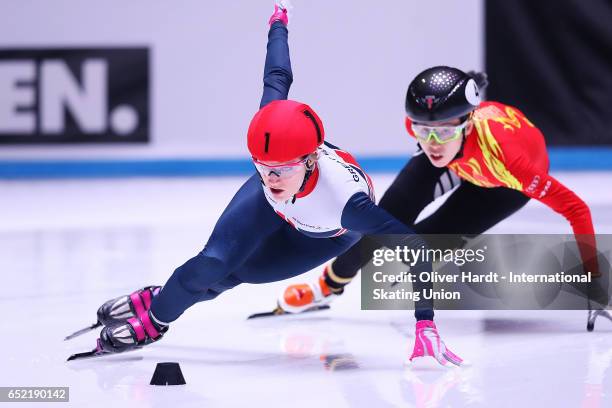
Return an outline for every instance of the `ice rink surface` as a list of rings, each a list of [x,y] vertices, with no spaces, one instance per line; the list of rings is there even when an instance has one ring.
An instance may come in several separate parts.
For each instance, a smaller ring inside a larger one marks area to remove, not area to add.
[[[447,369],[425,360],[410,368],[404,365],[413,345],[414,320],[410,311],[360,311],[358,278],[328,311],[245,322],[246,315],[270,309],[287,281],[266,285],[242,285],[210,302],[197,304],[175,322],[163,340],[140,351],[96,359],[66,363],[67,355],[93,348],[98,330],[65,343],[62,337],[95,321],[95,312],[102,302],[149,284],[163,284],[174,269],[202,248],[219,214],[245,178],[198,178],[190,179],[143,179],[0,182],[0,269],[3,277],[0,295],[0,386],[70,386],[70,405],[81,407],[391,407],[611,407],[612,399],[612,322],[599,319],[594,333],[585,332],[586,312],[463,312],[439,311],[436,319],[441,335],[454,352],[471,361],[471,367]],[[558,178],[576,192],[590,205],[597,233],[612,233],[612,173],[555,173]],[[490,232],[503,233],[571,233],[568,223],[543,205],[534,201]],[[179,361],[188,384],[183,386],[157,387],[148,385],[157,362]],[[393,175],[373,176],[379,197],[393,179]],[[290,281],[298,281],[318,275],[319,269]]]

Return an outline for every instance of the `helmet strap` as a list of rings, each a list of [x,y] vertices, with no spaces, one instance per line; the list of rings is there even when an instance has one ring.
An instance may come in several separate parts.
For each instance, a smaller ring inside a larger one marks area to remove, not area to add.
[[[256,168],[255,170],[256,174],[259,176],[261,184],[264,186],[265,186],[265,183],[263,178],[260,173]]]

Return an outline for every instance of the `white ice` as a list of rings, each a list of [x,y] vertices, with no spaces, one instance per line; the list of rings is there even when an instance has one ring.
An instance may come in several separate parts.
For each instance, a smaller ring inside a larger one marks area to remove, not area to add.
[[[62,337],[94,321],[96,311],[101,302],[148,284],[163,284],[174,269],[202,248],[217,218],[243,178],[152,179],[0,182],[0,269],[2,276],[0,295],[0,386],[70,386],[70,405],[81,407],[342,407],[349,406],[480,407],[601,407],[612,406],[612,322],[600,318],[593,333],[585,331],[586,312],[437,312],[436,319],[441,334],[453,351],[472,362],[472,367],[449,369],[437,366],[433,361],[422,361],[414,367],[404,367],[413,343],[414,321],[411,311],[361,311],[358,278],[329,311],[246,322],[247,314],[270,309],[287,281],[266,285],[242,285],[212,301],[196,305],[175,322],[163,340],[140,351],[92,360],[65,362],[67,355],[92,349],[98,330],[65,343]],[[589,203],[598,233],[612,233],[612,173],[557,173],[557,177]],[[535,201],[528,206],[496,227],[493,232],[571,233],[567,221]],[[188,384],[184,386],[156,387],[148,385],[157,362],[179,361]],[[392,180],[392,175],[374,175],[379,196]],[[292,281],[315,277],[319,269]]]

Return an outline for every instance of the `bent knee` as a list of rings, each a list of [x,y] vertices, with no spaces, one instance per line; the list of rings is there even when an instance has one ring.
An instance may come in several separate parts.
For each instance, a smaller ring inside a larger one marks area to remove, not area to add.
[[[220,281],[226,278],[230,272],[228,266],[222,260],[204,255],[203,252],[192,258],[176,270],[181,285],[191,292],[199,292],[206,291]]]

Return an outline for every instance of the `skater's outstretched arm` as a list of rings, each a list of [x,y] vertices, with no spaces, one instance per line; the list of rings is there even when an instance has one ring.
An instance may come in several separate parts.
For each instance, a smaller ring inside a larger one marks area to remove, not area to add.
[[[344,207],[341,222],[344,228],[370,236],[380,245],[392,249],[405,246],[411,249],[420,249],[425,250],[429,247],[424,240],[409,227],[399,221],[385,210],[376,205],[368,195],[362,192],[352,196]],[[415,304],[415,314],[419,320],[433,320],[433,301],[422,299]],[[411,270],[418,275],[422,272],[432,272],[432,263],[426,259],[411,266]],[[418,278],[415,284],[415,289],[419,291],[431,288],[431,284],[422,282]]]
[[[411,228],[399,221],[385,210],[376,205],[368,195],[364,193],[357,193],[350,198],[343,209],[341,222],[343,227],[372,237],[380,244],[392,248],[399,245],[417,249],[428,247],[425,241]],[[420,271],[426,271],[431,272],[431,263],[425,263],[414,267]]]
[[[264,70],[264,88],[262,98],[260,104],[260,109],[275,100],[283,100],[288,98],[289,90],[293,80],[289,51],[286,10],[281,9],[276,6],[275,11],[270,20],[271,24],[268,36],[267,51]]]
[[[588,270],[595,276],[599,276],[601,272],[597,261],[595,233],[589,206],[575,193],[546,172],[536,168],[523,158],[520,157],[509,164],[509,169],[524,186],[536,186],[522,191],[528,196],[538,200],[566,218],[571,226],[576,238],[586,273]]]

